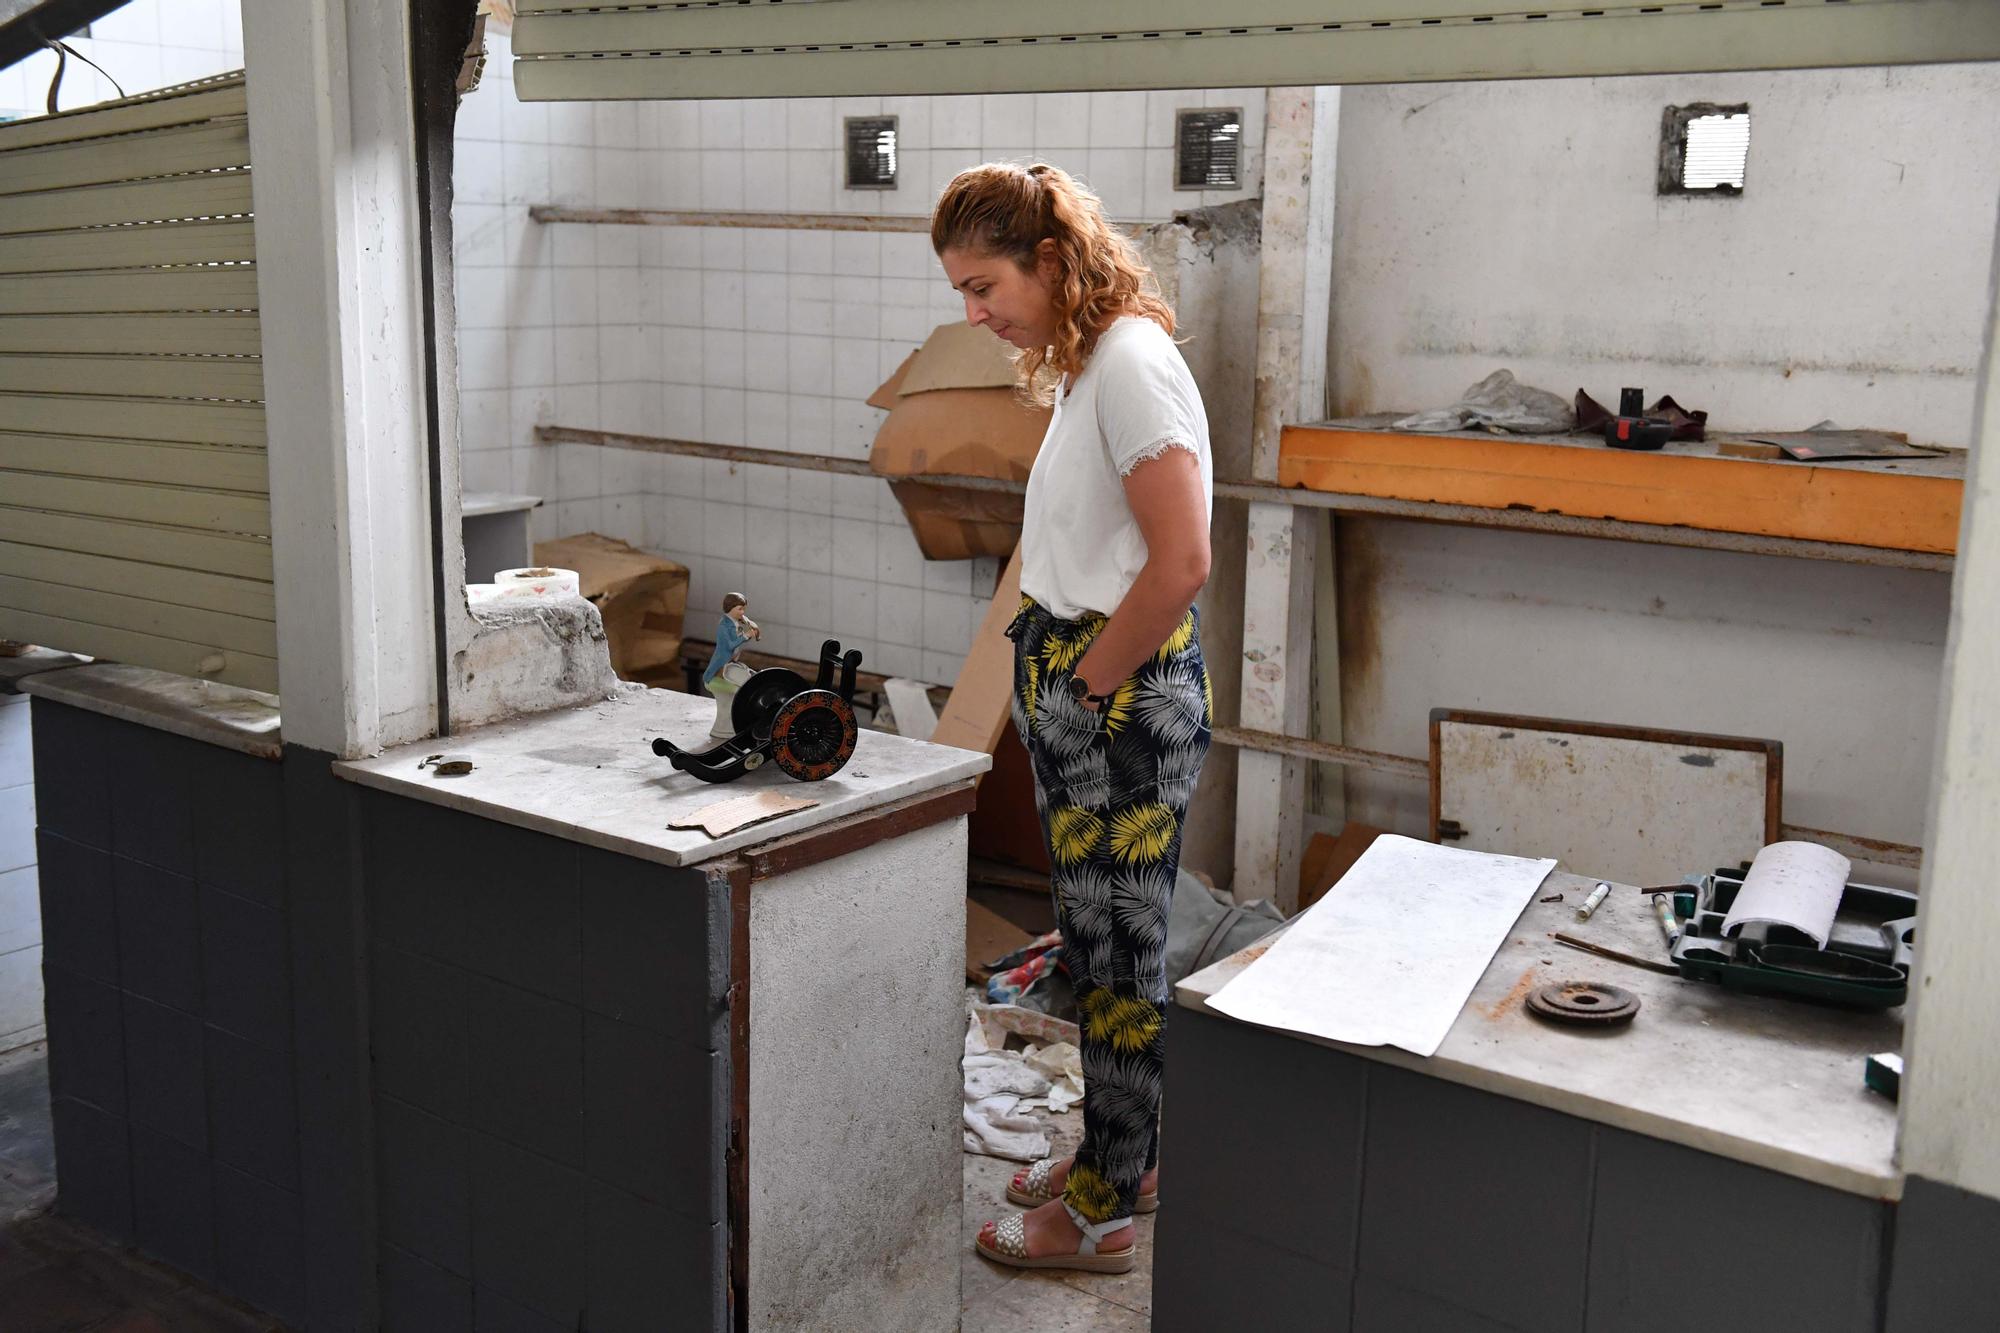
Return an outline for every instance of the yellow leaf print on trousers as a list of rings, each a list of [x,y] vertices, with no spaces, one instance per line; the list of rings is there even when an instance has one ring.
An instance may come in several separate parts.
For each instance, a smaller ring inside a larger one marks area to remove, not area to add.
[[[1145,1050],[1162,1029],[1162,1018],[1159,1008],[1142,998],[1116,995],[1101,988],[1090,992],[1081,1004],[1083,1034],[1091,1041],[1104,1043],[1121,1052],[1137,1052]]]
[[[1023,696],[1024,711],[1030,732],[1038,732],[1037,703],[1040,686],[1041,664],[1035,657],[1028,657],[1025,662],[1025,680]]]
[[[1056,863],[1065,866],[1080,864],[1096,850],[1104,833],[1103,821],[1091,811],[1073,806],[1059,806],[1050,812],[1051,849]]]
[[[1171,845],[1176,832],[1176,821],[1172,809],[1164,803],[1147,803],[1119,811],[1111,818],[1110,845],[1113,855],[1126,864],[1155,863],[1161,860]]]
[[[1190,611],[1156,652],[1156,660],[1163,664],[1176,654],[1185,651],[1195,638],[1194,612]]]
[[[1118,1205],[1117,1189],[1095,1168],[1079,1161],[1072,1168],[1067,1177],[1063,1198],[1087,1220],[1094,1222],[1111,1220]]]
[[[1129,678],[1114,690],[1109,701],[1103,705],[1107,732],[1115,736],[1129,722],[1140,692],[1140,679],[1136,675]]]
[[[1079,633],[1064,639],[1053,634],[1044,641],[1042,655],[1045,664],[1051,672],[1067,672],[1073,669],[1086,653],[1093,642],[1094,635]]]

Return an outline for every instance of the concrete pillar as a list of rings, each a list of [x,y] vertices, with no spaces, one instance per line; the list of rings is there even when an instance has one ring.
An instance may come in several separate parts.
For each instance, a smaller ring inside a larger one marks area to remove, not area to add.
[[[1323,414],[1331,264],[1333,184],[1339,89],[1302,87],[1269,90],[1267,106],[1252,466],[1253,480],[1276,481],[1282,425]],[[1239,726],[1297,737],[1311,737],[1315,672],[1320,690],[1337,690],[1337,664],[1313,661],[1313,602],[1326,522],[1317,512],[1283,504],[1253,503],[1247,521]],[[1233,892],[1239,900],[1267,897],[1288,908],[1295,904],[1306,817],[1309,762],[1247,749],[1239,756]]]
[[[2000,992],[1992,960],[2000,954],[2000,899],[1992,875],[2000,860],[2000,583],[2000,286],[1999,240],[1989,286],[1987,333],[1959,543],[1941,715],[1938,773],[1934,782],[1921,890],[1917,963],[1901,1099],[1900,1157],[1906,1173],[2000,1201],[2000,1049],[1992,1038],[1993,1015]]]
[[[269,0],[244,6],[244,34],[266,399],[281,690],[286,741],[341,756],[357,756],[433,732],[437,706],[423,373],[424,349],[408,6],[389,0]]]

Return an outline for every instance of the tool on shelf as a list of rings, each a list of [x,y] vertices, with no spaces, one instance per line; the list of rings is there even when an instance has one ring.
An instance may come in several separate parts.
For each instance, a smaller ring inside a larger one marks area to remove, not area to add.
[[[1672,965],[1643,958],[1601,945],[1561,932],[1551,932],[1550,937],[1560,944],[1632,966],[1668,975],[1681,976],[1680,970]]]
[[[1746,877],[1742,869],[1722,869],[1706,875],[1690,876],[1676,896],[1683,932],[1670,951],[1681,975],[1747,991],[1809,999],[1855,1008],[1882,1009],[1905,1003],[1914,955],[1917,895],[1907,890],[1850,883],[1844,885],[1824,948],[1807,935],[1779,924],[1755,921],[1742,924],[1734,935],[1725,935],[1725,922]]]
[[[1662,448],[1673,435],[1672,421],[1648,417],[1645,413],[1643,388],[1625,386],[1621,390],[1619,413],[1604,424],[1604,440],[1609,447],[1631,450],[1656,450]]]

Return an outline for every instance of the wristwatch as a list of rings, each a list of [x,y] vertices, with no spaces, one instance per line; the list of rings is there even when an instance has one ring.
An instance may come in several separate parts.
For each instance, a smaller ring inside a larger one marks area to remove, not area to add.
[[[1073,675],[1070,679],[1070,692],[1073,699],[1082,704],[1098,704],[1110,702],[1112,695],[1091,694],[1087,683],[1079,676]]]

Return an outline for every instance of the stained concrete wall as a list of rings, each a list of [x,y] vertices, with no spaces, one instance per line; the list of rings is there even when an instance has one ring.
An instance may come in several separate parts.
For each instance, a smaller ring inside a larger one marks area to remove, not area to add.
[[[1625,383],[1668,392],[1724,422],[1798,428],[1827,417],[1959,446],[1968,443],[2000,172],[2000,68],[1951,67],[1349,89],[1343,102],[1331,370],[1336,413],[1393,410],[1443,403],[1499,365],[1563,395],[1585,386],[1601,400]],[[1785,742],[1787,821],[1911,843],[1922,842],[1950,588],[1946,575],[1370,520],[1340,523],[1342,696],[1348,744],[1421,757],[1430,707],[1449,706],[1771,737]],[[1699,100],[1749,102],[1753,121],[1746,193],[1738,199],[1658,198],[1653,173],[1662,107]],[[1422,785],[1360,773],[1351,780],[1349,815],[1407,832],[1426,826]],[[1867,867],[1881,881],[1911,885],[1911,872]]]
[[[1345,90],[1342,110],[1330,377],[1337,414],[1441,405],[1498,366],[1565,396],[1584,386],[1602,401],[1628,383],[1671,394],[1727,425],[1796,430],[1821,420],[1905,430],[1915,439],[1964,447],[1969,435],[2000,171],[2000,66],[1967,65],[1644,78],[1380,86]],[[1740,198],[1659,197],[1654,184],[1663,107],[1701,101],[1749,103],[1752,125],[1745,191]]]

